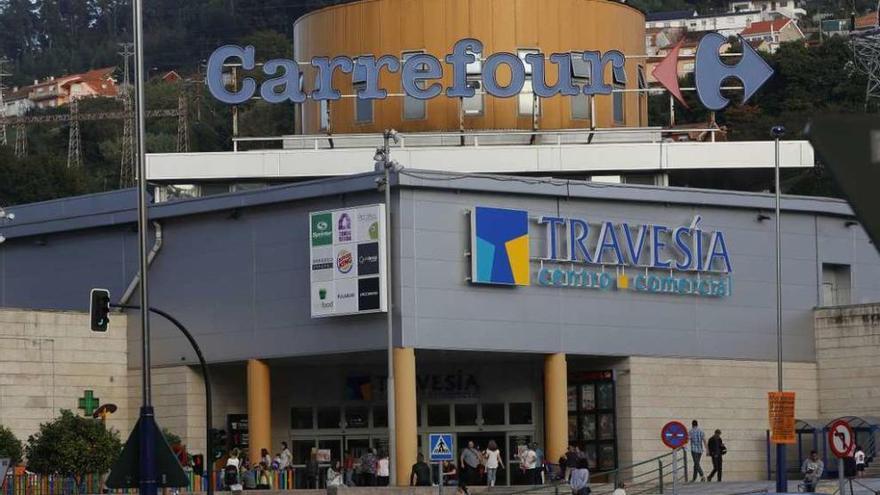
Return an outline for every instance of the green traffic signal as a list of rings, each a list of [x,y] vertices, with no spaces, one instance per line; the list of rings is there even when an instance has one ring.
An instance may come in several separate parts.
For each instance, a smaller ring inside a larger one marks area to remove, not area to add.
[[[90,305],[90,326],[92,331],[101,332],[106,332],[109,323],[110,301],[110,294],[109,290],[96,288],[91,290]]]

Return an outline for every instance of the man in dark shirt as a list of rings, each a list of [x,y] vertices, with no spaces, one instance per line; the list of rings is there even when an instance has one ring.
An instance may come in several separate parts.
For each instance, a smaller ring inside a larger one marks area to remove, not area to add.
[[[410,486],[431,486],[431,470],[429,465],[425,463],[423,454],[419,453],[417,458],[417,462],[412,467],[410,478]]]
[[[712,479],[717,472],[718,482],[722,482],[722,472],[723,456],[726,452],[726,449],[721,438],[721,430],[716,429],[713,436],[707,441],[708,452],[712,462],[713,468],[712,472],[708,475],[708,481],[712,481]]]

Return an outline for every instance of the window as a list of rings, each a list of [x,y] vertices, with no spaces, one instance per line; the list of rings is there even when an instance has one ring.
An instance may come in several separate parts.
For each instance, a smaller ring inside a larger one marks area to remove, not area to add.
[[[838,306],[851,304],[851,279],[850,266],[842,264],[834,264],[822,263],[822,306]]]
[[[637,72],[639,95],[639,106],[638,110],[639,116],[639,124],[641,128],[648,124],[643,120],[643,116],[646,117],[647,100],[648,96],[647,89],[648,88],[644,66],[640,65],[637,68]]]
[[[540,50],[530,49],[522,49],[518,51],[518,55],[524,65],[525,71],[525,82],[521,91],[518,97],[518,112],[520,116],[540,115],[540,99],[535,97],[532,82],[532,68],[530,64],[526,63],[526,55],[534,53],[540,53]]]
[[[495,403],[491,404],[482,404],[482,417],[484,425],[503,425],[505,422],[505,410],[503,403]]]
[[[336,429],[340,428],[340,407],[319,407],[317,413],[317,425],[319,429]]]
[[[356,59],[352,75],[353,87],[355,95],[355,123],[369,123],[373,121],[373,100],[362,99],[357,97],[358,92],[366,89],[366,70],[363,66],[359,65]]]
[[[451,426],[450,409],[449,404],[429,404],[427,407],[427,422],[429,427],[440,426]]]
[[[366,428],[369,426],[368,422],[369,418],[369,408],[365,406],[347,406],[345,410],[345,416],[346,428],[352,429],[361,428]]]
[[[386,405],[377,405],[372,407],[373,421],[373,427],[378,428],[384,428],[388,426],[387,407]]]
[[[581,54],[572,54],[571,57],[572,82],[582,90],[578,95],[570,97],[571,107],[571,118],[581,120],[592,120],[591,103],[592,95],[583,94],[583,87],[591,85],[592,69],[592,64],[584,59]]]
[[[511,425],[529,425],[533,424],[532,409],[532,404],[528,402],[523,402],[521,403],[510,403],[508,407],[509,411],[509,421]]]
[[[410,96],[404,96],[403,113],[404,113],[403,118],[407,120],[422,120],[426,118],[426,100],[420,100]],[[423,53],[423,51],[419,51],[415,52],[407,52],[402,54],[402,62],[404,65],[410,57]],[[423,65],[417,69],[419,71],[425,71],[428,69]],[[425,86],[425,82],[419,82],[419,87],[424,88]]]
[[[622,90],[626,88],[626,73],[624,67],[613,67],[613,85],[615,90],[612,94],[613,102],[613,112],[614,124],[621,125],[625,123],[625,94]]]
[[[482,62],[477,54],[477,59],[475,62],[468,64],[466,70],[468,87],[475,90],[475,96],[462,99],[462,110],[465,115],[482,115],[484,108],[484,95],[482,91],[482,82],[481,78],[482,68]]]
[[[319,100],[320,124],[320,130],[328,130],[330,125],[330,115],[329,100]]]
[[[291,429],[312,429],[314,426],[313,409],[309,407],[295,407],[291,409]]]
[[[477,423],[477,404],[454,404],[455,416],[455,422],[456,426],[475,426]]]

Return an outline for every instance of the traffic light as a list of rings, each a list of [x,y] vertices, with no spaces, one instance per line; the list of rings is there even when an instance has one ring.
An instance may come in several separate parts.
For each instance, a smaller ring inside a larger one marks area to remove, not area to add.
[[[109,290],[95,288],[91,290],[90,305],[90,322],[92,331],[101,332],[106,332],[109,322],[110,302],[110,294]]]

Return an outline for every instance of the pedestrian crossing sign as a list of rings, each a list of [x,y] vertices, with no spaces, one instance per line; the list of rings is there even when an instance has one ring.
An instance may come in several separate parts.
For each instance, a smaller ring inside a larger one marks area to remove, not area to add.
[[[446,433],[442,434],[429,434],[429,444],[430,450],[429,459],[431,462],[452,461],[454,458],[454,450],[453,435],[451,434]]]

